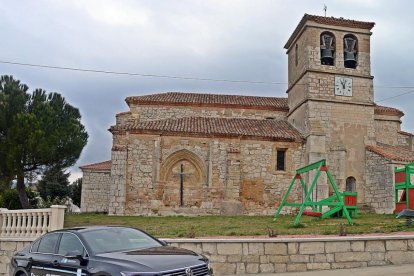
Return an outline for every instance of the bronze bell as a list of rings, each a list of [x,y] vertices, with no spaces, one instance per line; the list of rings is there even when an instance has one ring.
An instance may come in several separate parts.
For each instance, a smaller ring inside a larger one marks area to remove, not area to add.
[[[333,50],[331,49],[321,49],[321,63],[325,65],[333,65]]]
[[[355,52],[346,52],[348,51],[344,52],[344,64],[346,68],[356,68],[356,63],[357,63],[356,59],[356,55]]]

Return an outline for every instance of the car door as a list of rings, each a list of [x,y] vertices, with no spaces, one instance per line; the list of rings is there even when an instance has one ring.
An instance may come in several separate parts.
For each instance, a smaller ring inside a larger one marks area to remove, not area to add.
[[[37,242],[32,246],[31,255],[31,264],[32,264],[30,269],[31,275],[37,275],[41,276],[46,275],[51,275],[51,272],[55,270],[57,265],[56,258],[57,257],[56,253],[58,241],[60,237],[61,233],[51,233],[47,234],[40,239],[38,243]],[[59,275],[58,273],[54,275]]]
[[[86,261],[87,253],[82,243],[76,235],[72,233],[68,232],[62,234],[59,244],[57,254],[62,257],[58,265],[60,272],[65,273],[61,275],[74,275],[79,276],[83,275],[88,275],[86,271]],[[73,258],[76,256],[81,258]]]

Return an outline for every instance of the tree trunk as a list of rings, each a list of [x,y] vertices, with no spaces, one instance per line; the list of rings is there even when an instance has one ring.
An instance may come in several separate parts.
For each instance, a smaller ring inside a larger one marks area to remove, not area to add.
[[[18,175],[17,178],[17,183],[16,188],[18,192],[20,202],[24,210],[25,209],[31,209],[32,207],[30,203],[25,189],[24,180],[24,175]]]

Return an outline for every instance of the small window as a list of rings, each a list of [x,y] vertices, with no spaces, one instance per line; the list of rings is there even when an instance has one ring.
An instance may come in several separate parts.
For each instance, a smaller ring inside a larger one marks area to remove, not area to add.
[[[298,63],[298,46],[296,43],[295,48],[295,64],[297,67]]]
[[[60,234],[58,233],[53,233],[43,237],[40,242],[37,252],[42,253],[54,254],[56,249],[56,245]]]
[[[73,234],[65,233],[64,233],[60,241],[58,252],[59,255],[68,256],[74,256],[79,255],[84,256],[85,251],[83,246],[79,239]]]
[[[286,149],[279,149],[277,150],[276,163],[276,170],[281,171],[285,171],[286,153]]]
[[[355,192],[356,190],[356,179],[352,176],[351,176],[346,179],[346,191],[349,192]]]
[[[38,250],[38,249],[41,239],[39,239],[32,244],[30,252],[37,252]]]

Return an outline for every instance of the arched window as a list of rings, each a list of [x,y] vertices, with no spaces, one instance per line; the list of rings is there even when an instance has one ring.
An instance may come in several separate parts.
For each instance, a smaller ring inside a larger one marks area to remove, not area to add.
[[[323,32],[320,37],[320,42],[321,60],[321,64],[333,66],[334,65],[335,47],[335,37],[332,33],[328,32]]]
[[[353,35],[352,34],[349,34],[345,35],[343,40],[344,56],[344,67],[347,68],[353,68],[355,69],[357,65],[358,47],[358,42],[357,38]]]
[[[355,192],[356,190],[356,179],[352,176],[351,176],[346,179],[346,191],[349,192]]]

